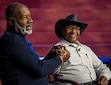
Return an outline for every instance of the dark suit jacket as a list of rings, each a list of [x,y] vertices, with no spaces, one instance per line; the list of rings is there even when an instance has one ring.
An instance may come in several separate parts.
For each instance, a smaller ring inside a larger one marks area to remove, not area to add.
[[[27,45],[25,41],[25,37],[20,34],[16,33],[9,32],[5,32],[3,36],[0,39],[0,73],[3,84],[4,85],[48,85],[48,78],[47,74],[49,74],[51,72],[61,64],[61,60],[58,56],[54,58],[47,60],[40,60],[35,57],[35,56],[30,50]],[[38,54],[37,56],[39,57]]]

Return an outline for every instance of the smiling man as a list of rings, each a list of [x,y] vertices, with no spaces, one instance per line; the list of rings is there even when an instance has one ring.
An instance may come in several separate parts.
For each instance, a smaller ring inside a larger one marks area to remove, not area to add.
[[[111,77],[111,73],[108,67],[99,60],[96,54],[87,46],[83,44],[78,41],[78,38],[85,29],[86,29],[87,25],[88,24],[79,21],[77,15],[73,14],[68,16],[64,19],[61,19],[56,22],[55,28],[55,32],[57,36],[62,40],[55,45],[62,45],[66,47],[66,48],[70,53],[70,57],[68,61],[63,63],[54,73],[56,77],[57,81],[58,80],[65,85],[72,85],[71,83],[67,82],[68,80],[75,81],[79,83],[81,84],[79,85],[108,85],[108,81]],[[98,76],[96,76],[96,73],[98,73]],[[83,38],[87,40],[85,37]]]
[[[65,47],[60,46],[56,46],[56,48],[52,47],[51,51],[48,53],[52,54],[53,52],[56,56],[53,57],[47,55],[48,59],[50,57],[50,59],[40,60],[38,55],[32,47],[29,41],[26,40],[25,36],[31,34],[32,32],[32,26],[33,20],[32,20],[30,11],[28,8],[28,7],[21,3],[16,2],[12,2],[14,3],[9,4],[5,12],[7,23],[7,28],[3,35],[3,36],[0,37],[0,77],[2,81],[3,85],[60,85],[58,84],[53,84],[49,83],[48,78],[48,74],[55,70],[57,67],[69,58],[69,53],[66,49],[62,49]]]

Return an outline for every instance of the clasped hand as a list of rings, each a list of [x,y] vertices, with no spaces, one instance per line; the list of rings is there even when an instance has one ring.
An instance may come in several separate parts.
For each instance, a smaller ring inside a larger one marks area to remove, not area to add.
[[[57,46],[53,46],[46,57],[44,58],[47,59],[58,56],[63,60],[63,62],[67,61],[69,59],[70,55],[69,51],[64,47],[66,46],[59,45]]]

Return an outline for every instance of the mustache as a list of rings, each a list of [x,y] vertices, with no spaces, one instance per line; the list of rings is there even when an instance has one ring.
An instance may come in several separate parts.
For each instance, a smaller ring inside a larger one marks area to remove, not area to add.
[[[78,33],[71,32],[70,35],[80,36],[79,35]]]
[[[28,22],[27,24],[26,22],[26,26],[32,26],[34,24],[32,22]]]

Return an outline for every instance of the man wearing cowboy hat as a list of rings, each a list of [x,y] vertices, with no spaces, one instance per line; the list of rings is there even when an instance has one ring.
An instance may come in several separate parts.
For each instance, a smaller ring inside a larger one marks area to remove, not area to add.
[[[65,84],[63,85],[72,85],[67,83],[63,80],[67,80],[76,81],[82,85],[97,85],[97,83],[99,84],[100,85],[108,85],[108,81],[111,77],[111,73],[108,67],[101,62],[101,60],[99,60],[97,56],[89,47],[85,45],[80,43],[78,40],[78,38],[85,29],[86,29],[87,25],[86,23],[79,22],[78,19],[77,15],[73,14],[75,15],[70,15],[64,19],[61,19],[56,22],[55,28],[55,32],[57,36],[62,40],[55,45],[61,45],[65,46],[68,51],[70,52],[70,56],[69,60],[65,62],[58,68],[56,70],[54,73],[57,79],[62,80],[61,82]],[[96,76],[96,73],[98,73],[98,76]],[[97,77],[98,78],[98,82],[97,81]]]

